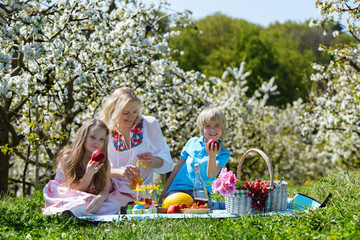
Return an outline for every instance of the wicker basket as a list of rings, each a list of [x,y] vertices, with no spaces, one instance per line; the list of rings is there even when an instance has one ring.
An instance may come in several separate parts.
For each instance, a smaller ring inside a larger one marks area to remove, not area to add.
[[[251,211],[251,198],[248,196],[249,190],[245,189],[237,189],[235,194],[230,194],[225,196],[225,202],[226,212],[232,214],[240,214],[247,213]]]
[[[258,149],[250,149],[243,155],[238,165],[237,174],[237,179],[240,180],[241,178],[241,168],[244,161],[247,155],[251,152],[255,152],[261,155],[267,164],[270,175],[270,181],[266,181],[270,185],[269,189],[269,196],[266,202],[265,211],[283,211],[287,209],[287,188],[288,184],[285,182],[273,181],[273,173],[272,166],[269,159],[265,153]],[[248,196],[249,190],[243,189],[238,191],[234,194],[227,195],[225,198],[226,212],[232,214],[238,214],[250,212],[252,210],[250,206],[251,204],[251,198]]]

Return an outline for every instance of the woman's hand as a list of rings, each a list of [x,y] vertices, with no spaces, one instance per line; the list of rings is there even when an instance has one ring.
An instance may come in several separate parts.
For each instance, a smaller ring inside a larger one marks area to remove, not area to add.
[[[160,168],[163,164],[164,161],[161,158],[153,156],[151,152],[148,152],[140,154],[137,155],[138,159],[142,162],[147,166],[149,166],[155,168]]]
[[[84,200],[86,201],[90,201],[90,203],[84,209],[90,213],[95,214],[101,209],[102,205],[105,200],[103,196],[99,195],[91,195]]]
[[[140,169],[137,167],[133,165],[128,165],[121,170],[123,171],[121,175],[123,176],[121,177],[125,177],[127,178],[131,181],[138,179],[140,175]]]

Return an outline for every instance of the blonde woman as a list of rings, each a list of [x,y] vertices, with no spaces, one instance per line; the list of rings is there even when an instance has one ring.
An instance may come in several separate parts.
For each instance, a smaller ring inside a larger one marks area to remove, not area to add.
[[[157,121],[154,117],[141,115],[141,110],[142,102],[132,89],[127,87],[123,87],[116,89],[106,101],[100,114],[100,118],[106,123],[110,130],[110,134],[108,144],[108,154],[111,166],[111,174],[113,185],[112,197],[118,200],[121,206],[125,206],[129,202],[134,201],[136,197],[135,193],[130,186],[131,182],[136,181],[140,175],[140,170],[137,166],[137,160],[143,163],[147,166],[143,170],[143,184],[148,184],[153,183],[153,171],[162,174],[172,171],[173,163],[168,146],[163,136],[159,125]]]
[[[110,170],[109,161],[107,156],[102,164],[91,160],[91,155],[95,150],[99,150],[106,154],[109,131],[107,127],[101,120],[95,119],[91,119],[82,125],[78,131],[75,140],[70,146],[61,151],[54,165],[56,172],[55,179],[50,181],[45,187],[43,191],[45,206],[42,210],[44,215],[54,215],[52,214],[67,212],[78,217],[96,214],[100,215],[115,214],[119,212],[120,206],[116,200],[107,199],[110,188]]]

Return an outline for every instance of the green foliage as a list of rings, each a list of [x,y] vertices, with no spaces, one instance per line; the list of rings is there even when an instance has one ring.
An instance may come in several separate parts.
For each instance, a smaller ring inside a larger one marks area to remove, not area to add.
[[[313,72],[312,63],[328,63],[331,59],[328,55],[318,51],[319,45],[334,46],[339,43],[347,44],[353,41],[349,35],[343,34],[337,38],[329,34],[324,36],[322,28],[309,28],[309,22],[301,23],[287,22],[283,24],[277,23],[264,28],[241,19],[234,19],[221,14],[217,13],[195,22],[198,30],[192,28],[186,30],[179,36],[175,36],[170,39],[170,47],[184,52],[182,56],[179,52],[173,53],[173,57],[179,62],[179,66],[186,70],[194,69],[202,72],[208,76],[220,77],[226,67],[236,68],[243,61],[247,62],[246,70],[251,72],[251,76],[247,78],[247,85],[249,89],[246,96],[252,96],[256,89],[260,87],[264,80],[273,77],[277,78],[275,82],[281,94],[270,97],[269,104],[285,107],[287,103],[291,103],[301,97],[307,102],[312,84],[309,78]],[[336,29],[340,28],[338,24],[327,25],[327,29]]]
[[[241,216],[237,218],[221,219],[159,219],[139,221],[136,220],[110,223],[92,223],[81,220],[59,216],[42,216],[39,209],[44,206],[41,191],[37,191],[34,196],[23,199],[17,199],[5,197],[0,200],[0,239],[58,239],[62,238],[69,239],[127,239],[233,239],[235,235],[242,239],[357,239],[360,235],[360,217],[359,213],[360,203],[358,199],[360,192],[360,172],[348,172],[338,171],[308,186],[289,186],[288,194],[291,198],[298,192],[306,194],[322,202],[330,192],[334,196],[325,208],[300,212],[291,216],[280,215],[264,216],[257,215],[251,216]],[[212,197],[219,200],[224,198],[217,194]]]
[[[274,68],[271,72],[276,78],[276,84],[279,88],[281,95],[275,98],[270,99],[270,103],[275,103],[280,106],[281,104],[290,103],[299,98],[301,98],[306,101],[308,100],[312,85],[310,77],[314,72],[312,67],[313,63],[325,64],[330,62],[331,56],[318,50],[320,44],[327,46],[334,46],[338,44],[346,44],[352,41],[350,35],[343,34],[337,38],[333,37],[331,34],[323,35],[324,30],[320,28],[313,28],[309,26],[309,21],[303,24],[295,23],[290,21],[283,24],[277,23],[269,26],[261,32],[262,38],[267,40],[274,54],[274,59],[268,61],[278,62],[278,68]],[[332,29],[335,29],[337,25],[333,24]]]

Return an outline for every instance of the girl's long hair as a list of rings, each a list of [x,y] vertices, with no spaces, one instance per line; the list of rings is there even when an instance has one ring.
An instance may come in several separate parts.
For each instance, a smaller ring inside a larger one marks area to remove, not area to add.
[[[109,161],[107,155],[107,150],[109,130],[104,122],[100,120],[96,119],[91,119],[86,122],[81,126],[76,135],[75,141],[68,147],[60,151],[56,162],[64,164],[63,167],[66,183],[65,184],[70,187],[78,183],[84,175],[85,171],[84,167],[82,163],[85,153],[85,142],[90,128],[97,126],[106,130],[106,135],[105,142],[102,149],[99,149],[105,154],[106,158],[104,164],[99,170],[93,177],[90,186],[94,186],[94,194],[98,194],[105,187],[109,177],[109,167],[110,169]]]

